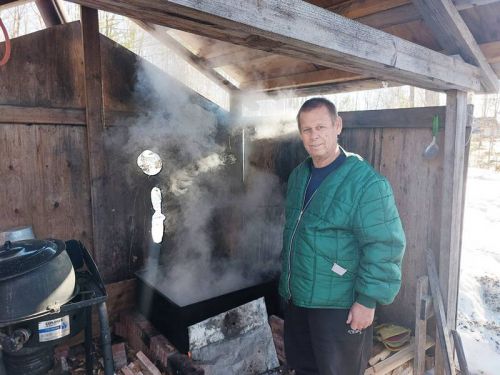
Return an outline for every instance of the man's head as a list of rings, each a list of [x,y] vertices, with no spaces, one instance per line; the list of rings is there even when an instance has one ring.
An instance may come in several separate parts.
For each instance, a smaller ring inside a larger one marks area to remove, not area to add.
[[[312,158],[315,167],[323,167],[334,161],[339,154],[337,139],[342,129],[342,119],[338,115],[334,104],[328,100],[323,98],[313,98],[306,101],[301,107],[297,115],[297,119],[300,136],[306,150]]]

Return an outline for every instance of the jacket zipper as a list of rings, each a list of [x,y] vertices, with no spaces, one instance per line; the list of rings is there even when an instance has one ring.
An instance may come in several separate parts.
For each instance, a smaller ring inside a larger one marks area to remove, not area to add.
[[[287,281],[289,300],[293,299],[292,298],[291,291],[291,262],[293,255],[293,249],[292,247],[295,234],[304,212],[308,206],[312,199],[316,193],[319,187],[315,190],[307,202],[305,202],[305,197],[308,186],[312,177],[312,173],[309,177],[304,194],[303,204],[298,218],[290,239],[289,251],[288,264],[288,276]]]

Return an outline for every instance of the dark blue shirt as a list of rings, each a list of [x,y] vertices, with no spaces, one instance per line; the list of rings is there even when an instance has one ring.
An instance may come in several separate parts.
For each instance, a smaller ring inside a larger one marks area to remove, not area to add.
[[[313,166],[312,160],[310,166],[311,174],[309,182],[306,191],[304,203],[303,208],[305,208],[314,193],[325,178],[336,169],[342,165],[346,158],[345,153],[340,149],[340,154],[333,162],[326,166],[321,168],[317,168]]]

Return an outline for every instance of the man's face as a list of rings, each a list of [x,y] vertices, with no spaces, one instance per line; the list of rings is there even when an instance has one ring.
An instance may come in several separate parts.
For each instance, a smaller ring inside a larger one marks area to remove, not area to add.
[[[338,149],[337,138],[342,129],[342,123],[341,119],[338,115],[334,124],[327,108],[323,106],[300,114],[300,136],[306,150],[311,157],[315,167],[323,167],[331,163],[338,156],[337,151]]]

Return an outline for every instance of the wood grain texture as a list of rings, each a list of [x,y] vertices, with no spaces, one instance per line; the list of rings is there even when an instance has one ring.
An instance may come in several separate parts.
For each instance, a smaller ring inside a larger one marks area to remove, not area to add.
[[[461,245],[462,223],[463,217],[462,213],[464,196],[465,142],[466,126],[468,119],[466,100],[466,93],[452,91],[447,93],[447,103],[446,124],[448,131],[445,132],[444,147],[443,176],[441,210],[440,217],[439,266],[439,280],[445,311],[447,330],[455,329],[456,324]],[[436,353],[436,374],[441,375],[446,368],[446,358],[443,345],[438,345]]]
[[[211,67],[206,61],[193,53],[174,38],[167,33],[168,29],[149,23],[136,20],[135,22],[144,30],[152,35],[155,39],[168,48],[174,51],[189,63],[195,66],[211,79],[221,85],[226,87],[230,90],[237,90],[239,89],[235,86]]]
[[[456,324],[456,310],[458,294],[458,285],[461,245],[462,223],[462,204],[464,197],[464,181],[465,133],[468,120],[466,93],[461,92],[451,92],[447,94],[446,127],[444,143],[444,157],[443,166],[444,170],[442,192],[441,231],[441,237],[439,251],[439,274],[449,327],[454,330]]]
[[[426,299],[428,296],[428,276],[423,276],[418,278],[416,288],[416,318],[414,335],[415,337],[415,350],[413,368],[414,375],[424,375],[425,369],[425,345],[427,333],[427,318],[425,311],[427,302],[430,302],[430,299]]]
[[[83,76],[79,74],[83,60],[82,60],[79,23],[75,22],[70,24],[57,26],[13,39],[11,58],[8,63],[0,68],[1,83],[0,88],[0,103],[7,105],[62,108],[84,108],[83,81]]]
[[[73,0],[77,3],[134,17],[150,22],[165,25],[186,31],[251,47],[303,59],[325,66],[412,84],[419,86],[445,89],[458,88],[475,91],[479,90],[478,69],[470,65],[345,18],[336,14],[300,1],[294,1],[293,6],[289,4],[285,7],[278,1],[268,0],[257,3],[249,2],[231,2],[223,0],[200,3],[194,0],[154,1],[128,1],[126,5],[108,0]],[[336,31],[333,38],[332,30]]]
[[[345,82],[324,84],[320,85],[308,86],[290,89],[290,96],[311,96],[324,95],[336,93],[342,93],[365,90],[390,87],[396,86],[400,86],[400,84],[389,81],[381,81],[377,79],[363,79],[359,80],[355,80]],[[266,92],[271,95],[276,94],[283,95],[286,91],[280,89],[274,90],[271,89]]]
[[[85,117],[85,111],[81,109],[51,108],[19,106],[0,105],[0,123],[7,123],[32,124],[46,124],[55,125],[59,124],[64,125],[79,125],[83,126],[86,124]]]
[[[81,7],[81,21],[85,84],[86,110],[86,124],[88,161],[89,165],[92,229],[94,258],[97,266],[103,271],[103,279],[108,279],[105,271],[113,265],[108,262],[107,249],[103,240],[109,228],[105,225],[108,211],[105,193],[106,163],[103,134],[104,134],[103,98],[102,85],[101,58],[100,36],[98,28],[98,15],[97,10]]]
[[[0,125],[0,176],[4,182],[0,195],[0,204],[3,208],[0,217],[0,228],[5,229],[23,225],[33,225],[36,237],[43,238],[51,237],[65,240],[75,238],[81,240],[88,246],[92,241],[91,233],[88,175],[85,128],[79,127],[24,125],[5,125]]]
[[[454,375],[455,373],[453,350],[451,332],[449,328],[448,320],[446,315],[445,306],[440,285],[441,283],[438,274],[433,250],[429,249],[426,252],[426,258],[429,282],[433,303],[434,311],[436,318],[439,347],[441,348],[443,356],[443,364],[436,363],[436,372],[440,373],[440,366],[443,366],[446,375]]]
[[[384,360],[371,367],[367,368],[364,375],[374,375],[378,374],[382,375],[386,374],[390,374],[392,370],[394,370],[403,365],[407,362],[413,359],[414,343],[412,343],[405,347]],[[425,344],[425,350],[433,346],[434,342],[429,336]]]
[[[383,11],[397,7],[406,4],[409,0],[382,0],[376,1],[354,0],[349,0],[347,1],[343,1],[338,4],[326,7],[326,9],[330,10],[343,16],[348,18],[355,19],[365,16]]]
[[[451,0],[413,0],[413,3],[419,11],[428,26],[432,29],[434,34],[447,54],[460,54],[465,61],[479,67],[481,72],[481,81],[484,91],[492,93],[498,92],[499,87],[498,78],[487,61],[470,31],[458,12]]]
[[[304,86],[319,85],[330,83],[343,82],[363,78],[361,75],[338,70],[336,69],[323,69],[310,72],[308,72],[281,76],[276,78],[260,79],[252,81],[248,81],[240,83],[240,88],[243,90],[261,90],[265,91],[270,90],[280,90]]]

